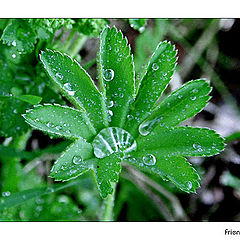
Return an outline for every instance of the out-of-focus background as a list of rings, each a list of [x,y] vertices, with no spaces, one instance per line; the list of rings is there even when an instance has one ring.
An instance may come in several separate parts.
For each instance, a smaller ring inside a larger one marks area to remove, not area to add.
[[[203,111],[184,123],[193,126],[208,127],[215,130],[225,138],[227,145],[225,151],[216,156],[205,158],[188,158],[201,176],[201,185],[196,194],[187,194],[178,189],[170,182],[165,182],[159,177],[130,168],[123,168],[117,190],[114,211],[114,220],[119,221],[240,221],[240,80],[240,50],[239,46],[240,38],[240,19],[148,19],[146,25],[140,30],[134,29],[127,19],[108,19],[110,26],[114,25],[121,30],[128,40],[134,55],[135,71],[139,72],[160,41],[167,40],[174,44],[178,50],[178,66],[167,91],[173,91],[189,80],[203,78],[209,80],[213,89],[211,93],[212,98]],[[1,210],[0,221],[97,221],[101,211],[102,201],[98,194],[91,174],[86,174],[69,183],[63,188],[56,186],[48,176],[52,165],[59,153],[55,148],[64,146],[64,141],[60,139],[53,139],[34,129],[27,142],[26,151],[41,151],[45,153],[33,158],[25,156],[18,158],[18,167],[21,171],[15,171],[16,165],[12,168],[6,166],[6,157],[1,149],[0,153],[1,163],[1,185],[2,199],[9,196],[13,193],[33,189],[32,194],[36,194],[36,197],[17,205]],[[88,71],[95,81],[97,74],[95,60],[98,49],[98,38],[90,36],[85,39],[81,48],[77,53],[77,58],[83,66],[90,63]],[[1,145],[6,146],[11,139],[6,137],[1,137]],[[39,194],[38,189],[49,184],[49,189],[42,190],[45,194]],[[17,180],[12,175],[20,174]],[[6,189],[7,183],[13,191]],[[45,151],[52,147],[53,150]]]

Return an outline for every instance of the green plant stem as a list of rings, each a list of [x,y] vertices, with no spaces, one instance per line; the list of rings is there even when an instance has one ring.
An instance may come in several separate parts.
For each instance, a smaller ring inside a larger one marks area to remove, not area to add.
[[[113,192],[112,194],[107,196],[108,197],[104,200],[103,211],[101,221],[113,221],[113,212],[115,196],[116,185],[117,185],[116,183],[112,183]]]
[[[64,51],[67,51],[71,45],[74,37],[75,37],[77,30],[77,28],[73,28],[64,44]]]
[[[240,132],[236,132],[226,137],[225,140],[226,143],[236,140],[240,140]]]
[[[87,39],[87,37],[85,35],[79,34],[78,38],[76,39],[69,50],[70,55],[73,59],[76,56],[83,46],[85,42]]]

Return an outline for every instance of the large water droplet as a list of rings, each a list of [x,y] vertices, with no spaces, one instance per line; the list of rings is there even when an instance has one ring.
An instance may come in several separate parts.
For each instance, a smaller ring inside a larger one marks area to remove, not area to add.
[[[135,150],[137,146],[136,142],[132,136],[128,132],[123,129],[116,127],[110,127],[102,130],[98,134],[93,141],[93,143],[94,153],[97,158],[103,158],[110,155],[114,153],[120,152],[124,154],[129,152]]]
[[[113,80],[114,76],[114,71],[111,69],[107,69],[105,70],[104,70],[103,74],[104,80],[109,81]]]
[[[73,157],[73,160],[72,160],[74,164],[80,164],[82,161],[82,157],[77,155]]]
[[[152,154],[148,154],[143,157],[143,161],[145,165],[151,166],[156,164],[156,159],[154,155]]]

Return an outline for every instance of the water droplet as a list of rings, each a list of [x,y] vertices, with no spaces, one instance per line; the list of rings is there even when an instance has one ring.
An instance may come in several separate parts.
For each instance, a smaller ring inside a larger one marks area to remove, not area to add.
[[[112,101],[110,101],[108,107],[110,108],[114,106],[114,102]]]
[[[151,154],[147,154],[147,155],[143,157],[143,161],[145,165],[151,166],[156,164],[156,160],[155,156]]]
[[[190,181],[186,181],[187,189],[188,190],[192,189],[192,182]]]
[[[12,58],[16,58],[16,54],[12,54]]]
[[[106,81],[110,81],[113,80],[114,76],[114,71],[111,69],[106,69],[108,70],[104,70],[103,75],[103,76]]]
[[[63,75],[62,74],[57,72],[56,75],[56,77],[61,79],[62,80],[63,79]]]
[[[82,161],[82,157],[77,155],[73,157],[73,160],[72,160],[74,164],[80,164]]]
[[[189,98],[192,100],[196,100],[196,96],[193,96]]]
[[[198,92],[198,89],[192,89],[194,90],[191,92],[196,93]]]
[[[124,154],[134,150],[137,148],[136,142],[132,136],[128,132],[123,129],[116,127],[110,127],[102,130],[100,132],[95,138],[93,142],[94,153],[97,158],[103,158],[112,154],[115,153],[119,152]]]
[[[180,99],[184,96],[181,95],[179,95],[178,98]]]
[[[129,121],[133,119],[134,117],[131,115],[127,115],[127,118]]]
[[[152,69],[155,71],[159,69],[159,66],[155,63],[152,64]]]
[[[110,116],[113,116],[113,111],[110,110],[108,111]]]
[[[7,197],[11,195],[12,194],[8,191],[2,193],[2,197]]]
[[[16,41],[15,40],[12,42],[12,46],[16,46]]]
[[[70,83],[66,83],[63,85],[65,90],[67,90],[67,91],[70,96],[74,96],[75,92],[76,91],[73,91]]]

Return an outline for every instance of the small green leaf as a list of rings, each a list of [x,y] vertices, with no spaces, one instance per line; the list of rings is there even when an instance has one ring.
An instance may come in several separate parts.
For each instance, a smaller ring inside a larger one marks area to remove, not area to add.
[[[136,30],[137,30],[141,33],[144,31],[147,23],[147,20],[142,18],[136,18],[132,19],[129,19],[130,26]]]
[[[215,155],[222,151],[223,151],[225,145],[223,139],[213,130],[205,128],[179,127],[165,127],[157,126],[151,133],[145,136],[140,136],[136,139],[138,152],[142,154],[154,153],[159,152],[165,156],[173,155],[194,156],[210,156]]]
[[[23,116],[28,124],[29,124],[33,127],[49,133],[58,135],[59,136],[68,138],[72,139],[79,138],[89,139],[95,135],[95,131],[84,112],[69,107],[57,105],[46,104],[44,105],[39,105],[34,108],[27,111]]]
[[[220,179],[220,182],[226,186],[232,187],[232,188],[236,189],[240,189],[240,178],[236,176],[235,176],[228,171],[225,171],[222,175]]]
[[[93,156],[93,151],[92,146],[91,144],[86,142],[82,139],[79,139],[69,146],[65,152],[58,158],[53,167],[51,171],[50,177],[54,178],[59,181],[62,180],[69,180],[78,176],[93,168],[96,163],[96,159],[89,159],[95,156]]]
[[[196,189],[200,186],[199,183],[200,178],[195,170],[191,165],[191,164],[186,161],[184,157],[178,156],[169,156],[171,157],[162,156],[160,151],[153,154],[145,154],[142,156],[140,156],[136,153],[132,153],[130,158],[123,159],[127,162],[134,165],[139,168],[161,176],[165,180],[170,180],[178,187],[182,190],[186,192],[192,192],[194,193]]]
[[[128,116],[128,122],[126,128],[133,136],[137,136],[137,128],[140,123],[147,117],[161,95],[167,86],[170,80],[175,68],[176,62],[176,54],[175,47],[168,42],[165,41],[160,43],[157,47],[143,73],[139,76],[137,86],[136,94],[136,98],[130,109],[131,110]]]
[[[193,116],[199,112],[204,108],[211,97],[207,95],[210,93],[211,89],[208,82],[204,80],[193,80],[195,81],[190,81],[177,90],[167,97],[157,106],[140,126],[139,130],[141,134],[148,134],[158,123],[161,126],[175,126],[185,120]]]
[[[36,43],[36,36],[33,30],[30,25],[26,20],[20,19],[13,19],[6,28],[5,28],[1,37],[1,39],[3,43],[9,45],[7,46],[12,46],[15,51],[16,52],[25,53],[29,53],[33,51],[35,43]]]
[[[29,129],[29,127],[25,122],[21,115],[21,114],[25,113],[26,109],[32,106],[25,102],[21,101],[17,99],[6,97],[3,102],[1,99],[0,104],[1,117],[0,128],[0,135],[3,136],[8,137],[13,136],[13,137],[22,135],[24,133]]]
[[[97,182],[98,188],[100,193],[103,198],[106,198],[108,194],[112,194],[113,192],[112,183],[114,182],[118,182],[119,176],[119,174],[121,170],[121,160],[116,153],[111,155],[104,158],[98,159],[98,163],[96,168],[95,169],[96,180]]]
[[[102,91],[106,98],[109,114],[110,126],[115,126],[122,127],[125,121],[129,105],[133,98],[134,90],[134,81],[133,58],[130,49],[129,45],[127,45],[127,39],[123,37],[122,32],[117,30],[114,26],[113,28],[106,27],[103,31],[100,36],[100,40],[99,57],[98,65],[100,85]]]
[[[8,208],[17,206],[31,199],[35,198],[48,194],[59,191],[63,189],[74,185],[78,183],[79,183],[79,179],[78,181],[72,181],[68,183],[64,184],[54,184],[53,186],[49,187],[36,188],[22,191],[20,192],[14,193],[9,196],[4,197],[0,199],[0,210],[3,210],[4,208]]]
[[[16,98],[22,101],[24,101],[33,105],[36,105],[40,103],[42,99],[42,97],[31,95],[19,95],[17,96],[13,96]]]
[[[94,37],[98,37],[98,36],[102,30],[108,23],[109,22],[105,19],[93,19],[89,18],[85,19],[82,18],[77,20],[77,28],[79,32],[80,33],[89,36]]]
[[[105,104],[104,99],[94,84],[91,78],[87,73],[77,62],[66,55],[56,51],[47,50],[41,54],[40,58],[43,63],[46,70],[52,79],[56,84],[62,93],[76,106],[81,109],[85,110],[92,124],[96,128],[97,132],[108,125],[106,115]]]

